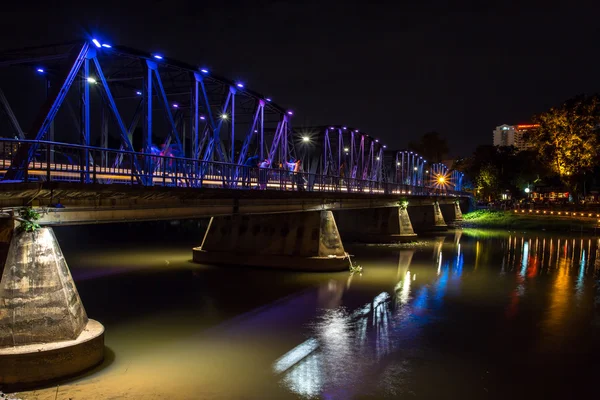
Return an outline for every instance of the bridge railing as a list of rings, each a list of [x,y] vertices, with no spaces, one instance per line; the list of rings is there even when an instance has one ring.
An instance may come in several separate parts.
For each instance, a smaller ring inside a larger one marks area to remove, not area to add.
[[[280,169],[247,167],[234,164],[142,153],[44,141],[32,141],[12,139],[0,139],[0,177],[3,178],[19,148],[34,152],[31,162],[23,167],[23,179],[17,182],[68,182],[177,187],[273,190],[322,192],[337,192],[382,194],[456,196],[465,193],[437,188],[412,186],[386,182],[339,177],[301,172],[296,173]]]

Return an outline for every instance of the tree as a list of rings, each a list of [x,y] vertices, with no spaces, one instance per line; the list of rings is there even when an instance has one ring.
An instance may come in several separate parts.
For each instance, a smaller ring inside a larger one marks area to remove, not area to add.
[[[410,141],[408,146],[411,150],[415,151],[426,159],[429,163],[438,163],[443,161],[447,157],[449,150],[447,140],[437,132],[433,131],[424,134],[417,142]]]
[[[600,100],[597,95],[589,96],[581,95],[567,101],[561,105],[534,117],[534,121],[540,126],[529,135],[529,142],[537,153],[539,158],[551,168],[571,190],[577,192],[577,183],[581,176],[595,165],[598,154],[598,146],[599,142],[596,129],[600,120]]]
[[[490,164],[485,164],[479,171],[479,173],[476,179],[476,184],[477,194],[482,198],[490,200],[496,197],[499,191],[499,174],[498,170],[494,165]]]

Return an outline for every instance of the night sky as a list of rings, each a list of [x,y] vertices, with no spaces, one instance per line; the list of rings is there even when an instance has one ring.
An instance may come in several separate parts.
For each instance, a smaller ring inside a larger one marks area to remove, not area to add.
[[[16,2],[4,3],[0,28],[0,49],[51,43],[75,39],[93,34],[107,42],[162,53],[169,57],[209,67],[221,75],[244,81],[248,87],[270,96],[278,103],[296,110],[293,126],[307,125],[342,124],[357,127],[387,143],[389,148],[400,148],[427,131],[436,130],[448,138],[453,155],[467,155],[479,144],[491,144],[493,127],[505,123],[512,124],[529,122],[530,116],[577,94],[600,92],[600,7],[593,4],[554,8],[547,2],[507,7],[475,3],[459,7],[436,1],[421,1],[411,5],[395,2],[320,1],[316,2],[253,1],[249,2],[216,1],[118,1],[76,2],[68,0],[57,2]]]

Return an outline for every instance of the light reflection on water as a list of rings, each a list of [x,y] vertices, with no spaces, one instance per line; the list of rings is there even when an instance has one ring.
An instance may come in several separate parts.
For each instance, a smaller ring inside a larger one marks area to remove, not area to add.
[[[460,288],[463,283],[473,286],[472,279],[478,279],[478,273],[491,281],[505,279],[513,286],[504,300],[507,320],[527,314],[527,309],[519,310],[519,304],[534,301],[542,307],[541,330],[537,352],[556,352],[563,343],[553,339],[564,336],[576,298],[581,302],[587,289],[592,295],[593,287],[586,284],[586,279],[591,281],[598,262],[594,254],[598,246],[595,239],[565,239],[514,234],[500,240],[475,240],[474,247],[471,239],[461,251],[462,232],[458,231],[452,240],[443,236],[433,241],[433,255],[429,267],[424,263],[412,265],[415,250],[398,250],[397,280],[391,290],[379,293],[369,302],[351,312],[343,304],[335,309],[324,310],[309,326],[310,339],[291,350],[274,364],[274,373],[279,376],[280,383],[292,392],[305,398],[350,398],[357,395],[387,396],[407,393],[402,386],[407,379],[385,379],[380,375],[378,383],[367,387],[365,378],[384,359],[402,358],[402,352],[419,340],[419,332],[445,316],[437,314],[443,309],[446,297],[460,298]],[[310,352],[282,370],[278,366],[302,350]],[[411,373],[411,368],[403,361],[401,371],[405,378]],[[548,286],[539,294],[539,278]],[[539,297],[549,297],[545,304],[539,304]],[[494,260],[498,247],[502,253],[498,259]],[[592,319],[598,317],[592,313],[585,318]],[[465,267],[465,255],[471,261]],[[532,291],[531,298],[527,299],[528,291]],[[432,266],[436,275],[430,273]],[[468,275],[464,282],[461,277]]]
[[[89,399],[110,398],[155,399],[273,399],[496,398],[574,398],[595,383],[600,372],[600,335],[590,323],[598,319],[594,306],[594,272],[600,268],[597,240],[560,234],[501,233],[458,231],[419,239],[419,243],[387,246],[347,246],[364,268],[363,275],[282,272],[241,268],[219,268],[190,263],[191,249],[202,237],[198,232],[175,235],[172,229],[148,229],[146,224],[138,229],[93,227],[56,229],[58,236],[89,316],[103,322],[107,329],[106,344],[116,356],[112,362],[87,376],[61,384],[59,398]],[[19,396],[32,400],[56,398],[56,389]]]

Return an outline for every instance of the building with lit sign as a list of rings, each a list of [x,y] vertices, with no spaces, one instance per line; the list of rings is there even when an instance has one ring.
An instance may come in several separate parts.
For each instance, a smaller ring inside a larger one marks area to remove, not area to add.
[[[540,125],[534,124],[508,125],[504,124],[504,125],[497,126],[493,133],[493,142],[494,146],[514,146],[519,151],[526,150],[531,147],[527,140],[527,134],[530,130],[538,127]]]

